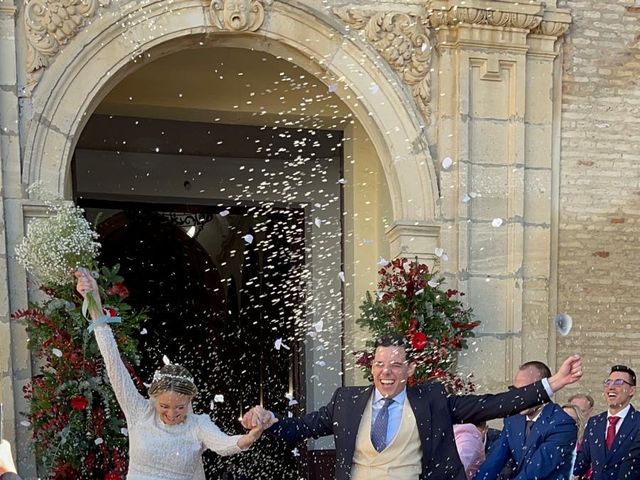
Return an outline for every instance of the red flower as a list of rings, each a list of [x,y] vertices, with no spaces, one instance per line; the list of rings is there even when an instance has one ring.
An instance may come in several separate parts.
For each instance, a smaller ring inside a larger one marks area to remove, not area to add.
[[[109,289],[105,290],[108,295],[117,295],[121,298],[119,299],[124,299],[128,297],[129,296],[129,292],[127,287],[121,282],[113,284]]]
[[[111,471],[111,472],[106,473],[104,477],[104,480],[122,480],[122,477],[120,473],[115,471]]]
[[[70,398],[70,405],[72,409],[79,411],[81,411],[86,409],[88,405],[88,401],[87,400],[84,396],[80,395],[76,395]]]
[[[413,333],[410,338],[411,344],[414,349],[420,351],[424,349],[427,344],[427,336],[422,332],[417,331]]]
[[[103,308],[103,313],[108,316],[111,317],[115,317],[117,316],[117,312],[114,308],[106,306],[104,307]]]

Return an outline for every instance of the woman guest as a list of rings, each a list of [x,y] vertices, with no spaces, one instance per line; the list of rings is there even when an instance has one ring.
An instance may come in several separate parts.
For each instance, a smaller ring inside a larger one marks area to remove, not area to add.
[[[574,464],[577,454],[580,450],[585,428],[586,423],[583,417],[582,412],[579,407],[573,404],[566,404],[561,407],[567,414],[574,419],[578,429],[577,433],[577,437],[576,450],[574,454],[573,460]],[[581,477],[573,476],[574,479],[591,479],[591,470],[589,470],[586,475]]]
[[[467,479],[472,479],[485,459],[485,451],[482,433],[476,425],[472,424],[457,424],[453,426],[456,448],[461,461],[464,467]]]
[[[229,436],[222,432],[207,415],[197,415],[192,412],[191,401],[198,391],[188,370],[178,365],[167,365],[155,373],[153,380],[148,390],[149,400],[139,394],[129,374],[121,360],[113,334],[109,326],[102,319],[102,308],[96,281],[90,274],[80,271],[75,273],[78,292],[85,297],[91,293],[95,301],[89,312],[95,324],[95,336],[106,366],[107,374],[120,406],[125,414],[129,438],[129,469],[126,480],[205,480],[201,454],[206,449],[210,449],[221,455],[231,455],[248,449],[271,424],[256,426],[244,435]]]

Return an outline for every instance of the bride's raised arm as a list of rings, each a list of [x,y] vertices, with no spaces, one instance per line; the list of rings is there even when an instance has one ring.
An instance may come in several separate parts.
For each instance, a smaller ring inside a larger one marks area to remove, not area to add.
[[[148,402],[138,391],[132,379],[121,358],[112,330],[107,324],[100,321],[103,315],[102,310],[102,305],[98,287],[95,279],[87,271],[78,271],[74,274],[77,280],[76,290],[85,298],[89,295],[93,295],[93,301],[89,302],[89,315],[93,321],[98,323],[94,329],[95,337],[100,351],[103,357],[108,377],[119,404],[125,414],[128,423],[134,422],[148,407]]]

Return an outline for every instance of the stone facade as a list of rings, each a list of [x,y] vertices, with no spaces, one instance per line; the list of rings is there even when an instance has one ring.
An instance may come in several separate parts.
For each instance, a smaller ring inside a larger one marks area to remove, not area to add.
[[[456,0],[362,2],[271,0],[195,0],[135,2],[33,0],[0,5],[0,154],[2,186],[0,217],[5,232],[0,249],[0,331],[0,397],[8,410],[7,435],[18,442],[21,466],[29,478],[35,463],[27,448],[28,436],[17,413],[25,408],[20,389],[32,373],[23,328],[8,321],[10,312],[27,304],[26,277],[11,254],[30,219],[42,213],[25,192],[26,185],[41,180],[55,191],[71,197],[70,162],[78,139],[89,117],[119,84],[152,61],[193,48],[239,48],[267,52],[310,72],[336,94],[344,108],[340,114],[354,119],[345,132],[345,174],[351,182],[345,192],[345,271],[352,280],[344,286],[344,344],[347,349],[359,346],[363,338],[354,321],[363,292],[373,288],[377,274],[365,255],[416,256],[439,266],[452,286],[463,290],[482,324],[479,336],[459,365],[474,372],[482,390],[502,389],[522,360],[536,358],[552,365],[569,353],[580,351],[587,357],[586,388],[597,393],[607,365],[614,361],[635,362],[637,341],[634,330],[639,314],[634,298],[638,204],[640,200],[637,166],[640,129],[635,119],[640,108],[639,57],[640,13],[631,0],[538,1]],[[576,322],[574,334],[558,339],[551,319],[558,312],[570,313]],[[381,241],[368,251],[359,246],[371,226]],[[345,367],[345,383],[360,382],[358,374]],[[603,339],[618,345],[613,354]]]
[[[558,340],[558,357],[579,350],[585,357],[585,379],[583,388],[591,392],[603,409],[602,381],[608,373],[608,366],[621,362],[640,369],[638,326],[640,318],[637,290],[640,279],[638,264],[640,253],[640,145],[640,12],[633,1],[603,1],[566,1],[561,4],[573,11],[573,23],[568,33],[563,51],[563,75],[560,182],[558,268],[558,309],[572,314],[576,324],[574,334]]]

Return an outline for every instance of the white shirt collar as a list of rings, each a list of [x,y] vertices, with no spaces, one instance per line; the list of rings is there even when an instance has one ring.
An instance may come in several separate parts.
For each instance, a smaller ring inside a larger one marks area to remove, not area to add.
[[[618,417],[622,420],[624,420],[624,419],[630,410],[631,406],[629,403],[628,405],[619,412],[615,414],[612,414],[607,411],[607,418],[614,416]]]

